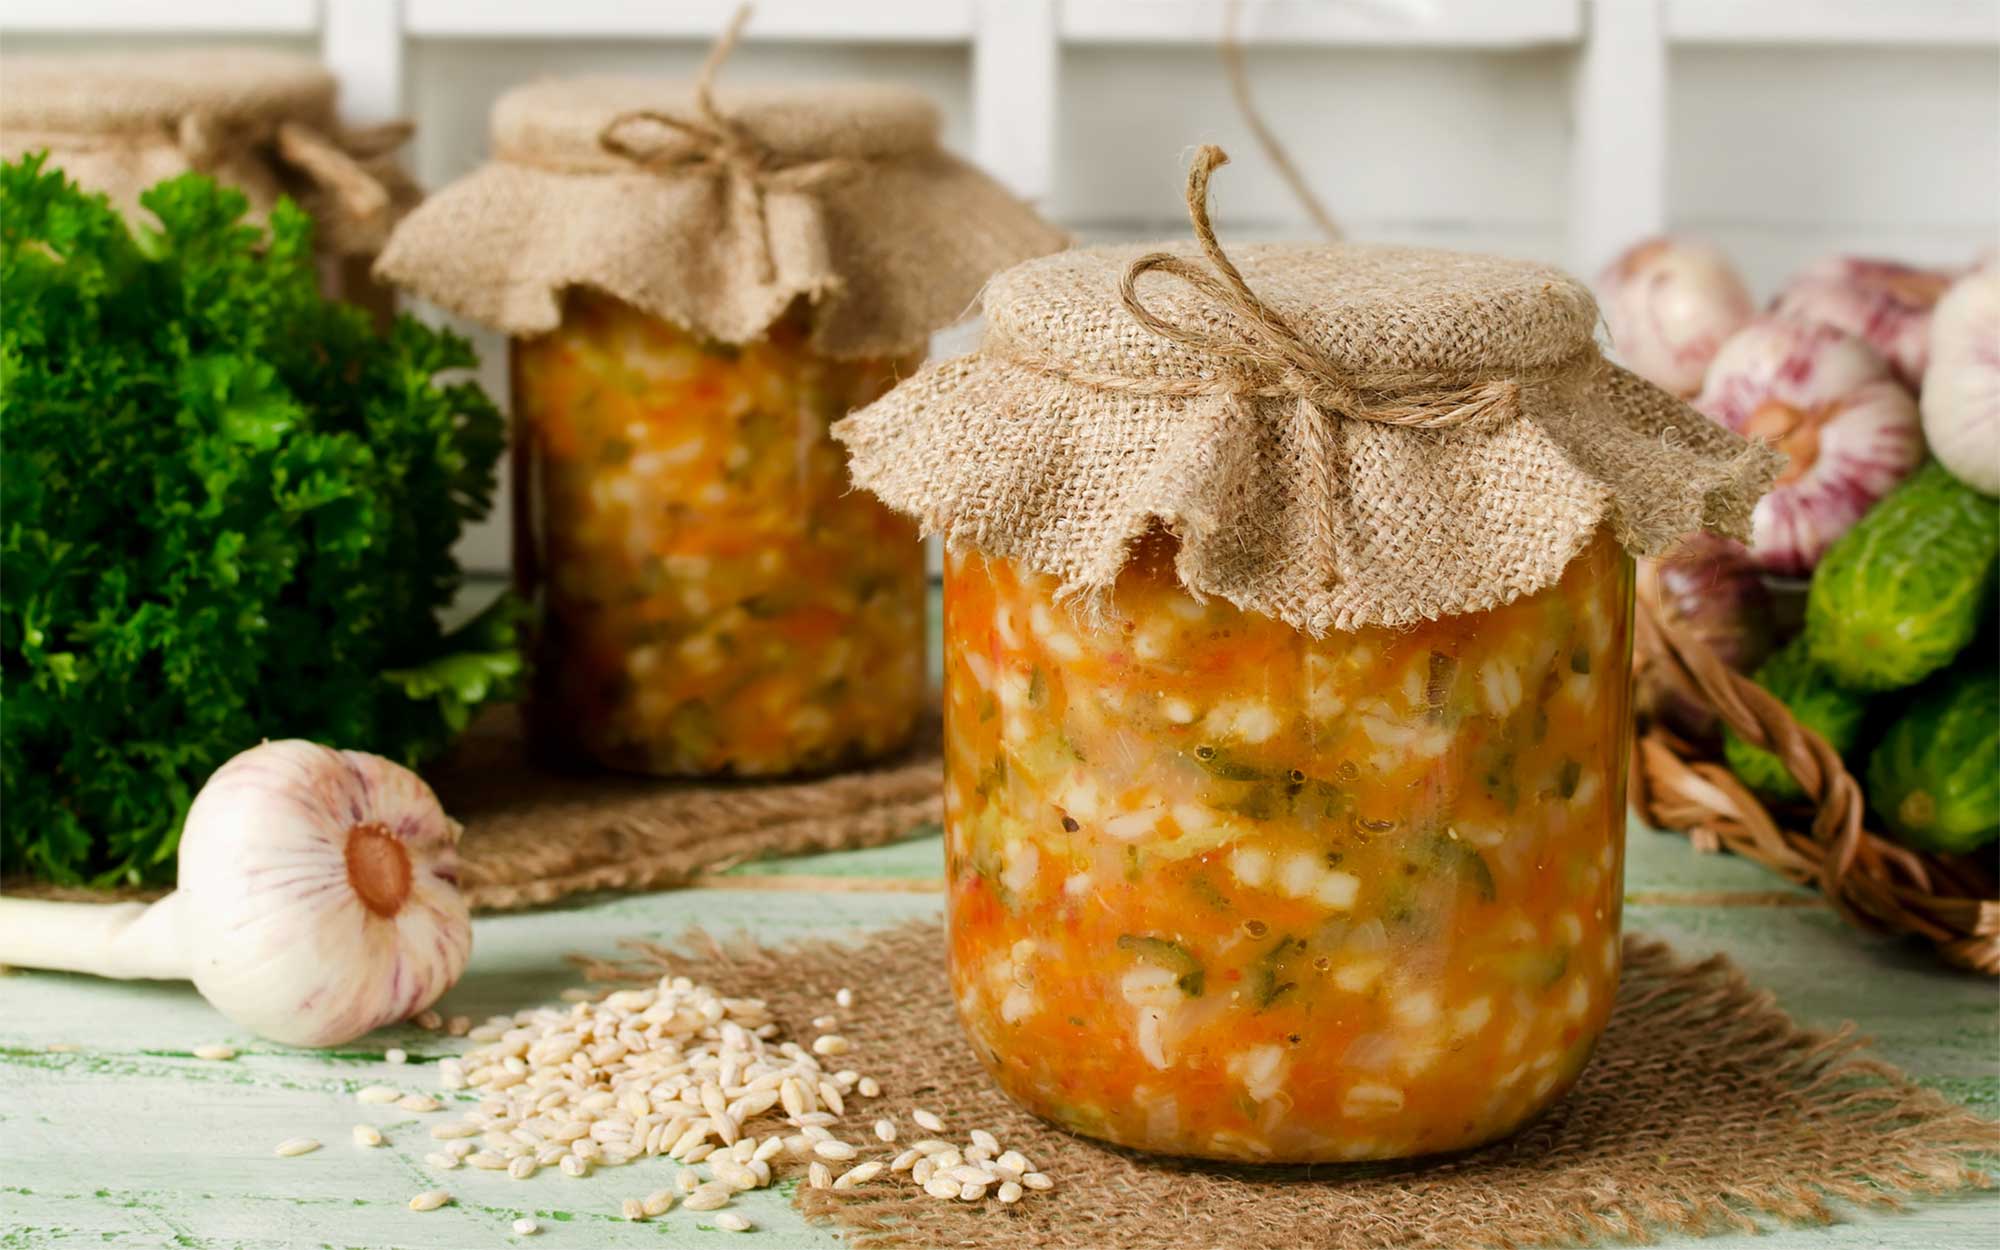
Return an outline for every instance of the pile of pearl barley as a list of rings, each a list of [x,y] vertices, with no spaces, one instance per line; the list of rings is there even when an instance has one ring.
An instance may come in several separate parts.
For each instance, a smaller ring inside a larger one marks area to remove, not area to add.
[[[439,1171],[467,1167],[505,1172],[522,1181],[551,1166],[573,1179],[661,1154],[681,1164],[672,1187],[621,1202],[625,1219],[659,1217],[677,1204],[692,1211],[717,1211],[737,1193],[772,1185],[775,1165],[806,1163],[809,1185],[830,1190],[904,1181],[939,1199],[1011,1203],[1054,1184],[1018,1151],[1005,1149],[990,1132],[974,1129],[962,1145],[942,1139],[944,1121],[922,1108],[909,1117],[927,1136],[904,1147],[896,1120],[878,1117],[863,1142],[847,1142],[833,1132],[854,1100],[880,1097],[878,1082],[851,1069],[826,1070],[852,1048],[832,1014],[817,1017],[810,1047],[779,1038],[780,1029],[763,1000],[726,996],[685,976],[666,976],[654,988],[622,990],[596,997],[582,991],[565,992],[566,1005],[530,1009],[474,1027],[456,1017],[446,1031],[479,1044],[464,1056],[439,1062],[442,1087],[484,1095],[476,1111],[430,1130],[443,1147],[426,1161]],[[750,1222],[730,1212],[715,1218],[720,1228],[747,1232]],[[834,997],[837,1009],[852,1006],[853,992],[843,988]],[[372,1087],[361,1098],[376,1102],[392,1091]],[[442,1022],[427,1013],[416,1023],[436,1029]],[[416,1096],[396,1104],[413,1110]]]

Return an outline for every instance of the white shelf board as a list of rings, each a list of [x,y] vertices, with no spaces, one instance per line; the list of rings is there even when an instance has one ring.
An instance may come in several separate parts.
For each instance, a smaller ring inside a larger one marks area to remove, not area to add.
[[[1278,43],[1301,45],[1500,47],[1574,42],[1582,36],[1582,0],[1322,0],[1250,0],[1241,6],[1238,37],[1247,45]],[[1058,14],[1058,30],[1064,42],[1109,44],[1215,43],[1224,31],[1228,10],[1227,0],[1062,0]]]
[[[193,33],[245,35],[312,34],[319,28],[320,0],[7,0],[0,4],[0,30],[45,33],[166,34]]]
[[[629,0],[404,0],[404,30],[412,36],[442,38],[637,38],[710,40],[725,26],[737,7],[736,0],[684,0],[680,3],[634,3]],[[975,0],[837,0],[760,0],[745,32],[745,39],[797,40],[884,43],[955,43],[970,40],[975,28]]]
[[[1983,43],[2000,48],[2000,0],[1755,0],[1665,0],[1665,33],[1669,42],[1790,45],[1841,44],[1880,46],[1976,45]]]

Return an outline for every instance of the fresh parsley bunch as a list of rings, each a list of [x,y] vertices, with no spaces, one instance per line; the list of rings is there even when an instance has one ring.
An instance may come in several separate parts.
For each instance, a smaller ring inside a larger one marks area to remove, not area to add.
[[[102,197],[84,193],[33,156],[0,166],[0,763],[5,781],[0,867],[68,883],[125,884],[171,879],[177,836],[193,794],[217,764],[265,738],[302,737],[415,762],[441,749],[479,703],[502,693],[519,671],[511,611],[504,605],[448,636],[437,619],[461,585],[452,549],[467,522],[489,511],[504,434],[501,416],[476,384],[441,377],[477,363],[467,342],[405,318],[379,334],[361,311],[323,298],[317,285],[309,218],[287,202],[272,211],[268,232],[244,222],[245,197],[194,174],[163,182],[142,198],[160,227],[128,225]]]

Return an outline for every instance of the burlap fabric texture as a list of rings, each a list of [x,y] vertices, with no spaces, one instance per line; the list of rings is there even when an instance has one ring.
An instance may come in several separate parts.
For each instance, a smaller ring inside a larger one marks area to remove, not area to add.
[[[880,1080],[884,1097],[851,1102],[835,1135],[865,1145],[861,1159],[891,1158],[909,1143],[875,1144],[869,1123],[925,1106],[944,1115],[947,1136],[962,1146],[973,1128],[986,1128],[1057,1182],[1011,1206],[929,1197],[902,1172],[847,1190],[799,1188],[794,1199],[809,1215],[832,1220],[853,1247],[958,1247],[962,1250],[1454,1250],[1650,1240],[1653,1234],[1751,1231],[1776,1221],[1819,1223],[1839,1219],[1839,1203],[1886,1209],[1908,1197],[1981,1187],[2000,1131],[1871,1057],[1847,1029],[1831,1034],[1801,1028],[1721,957],[1689,965],[1658,942],[1628,937],[1617,1010],[1579,1087],[1542,1119],[1507,1141],[1464,1156],[1399,1165],[1261,1169],[1192,1164],[1103,1147],[1048,1126],[1011,1103],[990,1080],[957,1026],[943,960],[944,936],[936,921],[920,921],[846,945],[813,942],[770,950],[696,937],[675,950],[644,946],[636,960],[589,965],[594,976],[654,978],[673,970],[734,994],[766,998],[795,1038],[830,1005],[837,987],[856,986],[854,1006],[838,1010],[841,1031],[857,1048],[841,1061]]]
[[[492,112],[492,162],[435,194],[398,229],[378,265],[377,275],[483,324],[520,337],[556,328],[567,289],[589,287],[710,339],[735,344],[757,339],[797,302],[807,304],[812,347],[836,357],[895,355],[923,348],[930,333],[961,318],[993,271],[1062,246],[1066,238],[983,173],[939,149],[936,108],[920,94],[890,86],[846,85],[715,88],[709,83],[737,33],[732,26],[693,85],[634,78],[545,81],[507,92]]]
[[[9,159],[47,149],[51,163],[87,189],[104,193],[127,215],[140,214],[138,195],[157,182],[193,170],[245,192],[254,218],[261,218],[281,196],[290,196],[316,218],[320,250],[332,256],[373,256],[396,221],[421,195],[393,155],[410,137],[407,124],[345,129],[336,118],[336,81],[321,65],[304,58],[260,49],[214,48],[81,56],[42,55],[0,58],[0,156]]]
[[[1207,220],[1207,177],[1224,156],[1211,147],[1198,154],[1188,189],[1196,246],[1090,248],[1027,262],[996,277],[985,292],[986,336],[976,354],[934,364],[834,429],[849,449],[854,480],[958,548],[1011,558],[1059,579],[1064,595],[1101,603],[1140,535],[1159,525],[1179,538],[1177,570],[1183,585],[1317,634],[1480,611],[1550,586],[1601,524],[1635,554],[1651,554],[1698,527],[1740,536],[1780,460],[1601,357],[1593,338],[1596,306],[1581,284],[1543,265],[1439,251],[1350,244],[1244,247],[1225,254]]]
[[[933,718],[920,727],[911,747],[893,759],[851,771],[820,777],[749,782],[699,782],[551,771],[533,761],[515,709],[506,708],[481,719],[437,766],[424,770],[448,811],[466,826],[460,843],[461,887],[474,910],[497,911],[547,904],[571,895],[600,891],[656,890],[684,885],[700,874],[760,858],[880,845],[903,838],[941,817],[939,727]]]

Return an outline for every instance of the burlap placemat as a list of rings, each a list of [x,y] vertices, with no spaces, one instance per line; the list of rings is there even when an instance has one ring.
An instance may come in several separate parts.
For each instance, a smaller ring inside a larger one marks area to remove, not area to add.
[[[852,1107],[836,1135],[886,1159],[905,1145],[874,1146],[868,1122],[921,1105],[942,1113],[951,1138],[985,1127],[1057,1182],[1011,1206],[929,1198],[903,1174],[845,1191],[798,1188],[794,1200],[808,1215],[834,1223],[854,1247],[1056,1248],[1060,1250],[1217,1250],[1512,1247],[1649,1239],[1656,1233],[1756,1232],[1771,1220],[1822,1224],[1839,1219],[1837,1203],[1894,1209],[1905,1197],[1984,1187],[2000,1129],[1915,1083],[1867,1051],[1848,1025],[1833,1034],[1801,1028],[1722,956],[1688,964],[1659,942],[1628,936],[1617,1011],[1582,1082],[1552,1113],[1506,1143],[1425,1166],[1234,1168],[1160,1160],[1093,1144],[1050,1127],[1015,1106],[990,1082],[956,1024],[943,966],[944,938],[938,922],[924,919],[850,945],[814,942],[771,948],[726,944],[697,933],[676,950],[641,945],[630,962],[584,961],[597,979],[656,978],[668,969],[770,1004],[796,1037],[842,985],[856,987],[855,1003],[840,1013],[840,1030],[857,1048],[843,1061],[881,1082],[885,1097]]]
[[[460,842],[461,888],[474,911],[505,911],[549,904],[570,895],[601,891],[640,891],[670,888],[748,860],[886,844],[942,819],[940,729],[935,714],[925,720],[908,751],[877,766],[818,777],[778,781],[702,782],[589,772],[564,773],[536,762],[526,743],[517,707],[495,707],[473,724],[443,760],[422,770],[448,812],[465,826]],[[110,903],[160,897],[165,888],[92,890],[10,878],[3,885],[9,896]]]
[[[461,887],[475,911],[497,911],[547,904],[569,895],[594,891],[663,889],[684,884],[698,874],[757,858],[878,845],[905,837],[922,824],[941,820],[939,729],[935,719],[926,721],[909,751],[877,767],[792,781],[689,782],[600,773],[563,773],[535,762],[524,741],[518,712],[502,708],[478,721],[438,766],[424,770],[448,812],[463,823]]]

